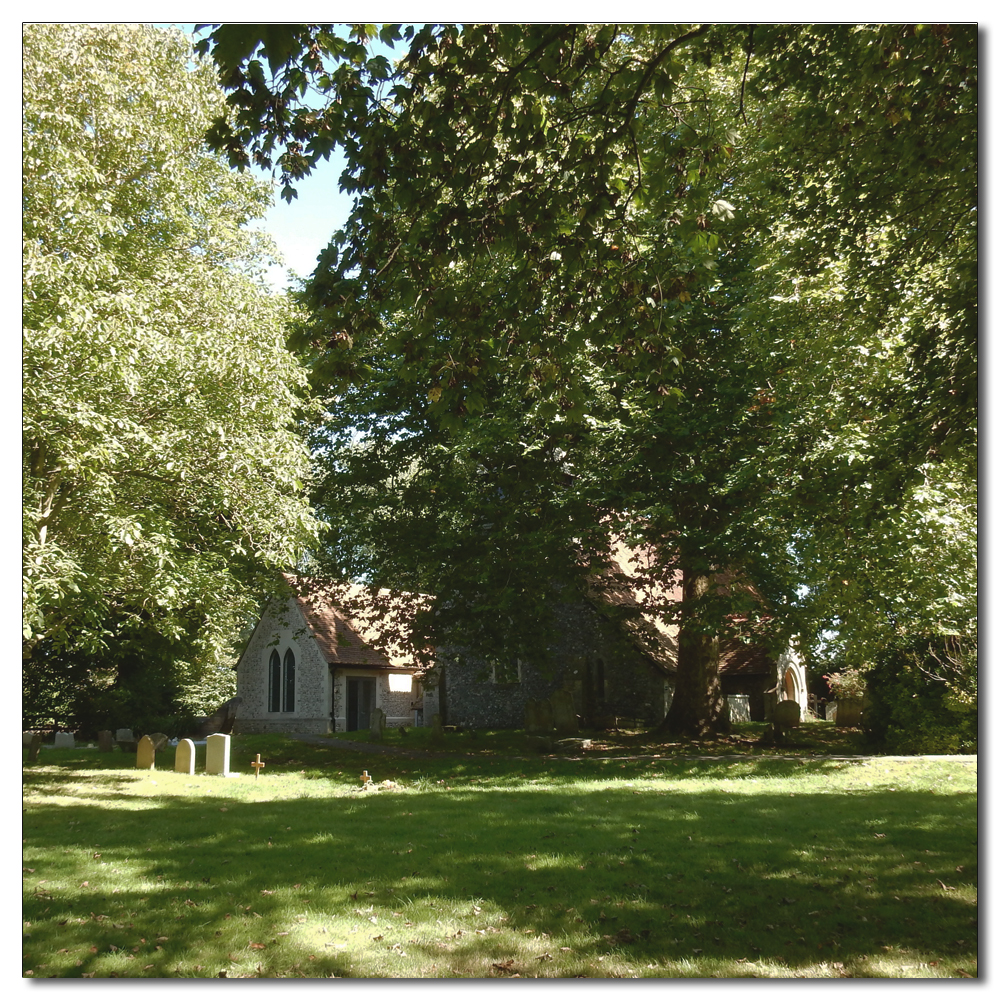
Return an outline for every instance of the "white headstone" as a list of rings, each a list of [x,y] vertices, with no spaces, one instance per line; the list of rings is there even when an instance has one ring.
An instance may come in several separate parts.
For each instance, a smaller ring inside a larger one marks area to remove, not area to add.
[[[75,743],[74,734],[58,732],[55,735],[55,748],[75,748]]]
[[[177,742],[175,757],[174,771],[193,775],[195,770],[195,750],[193,741],[189,739],[182,739]]]
[[[118,729],[115,737],[117,741],[134,741],[135,738],[131,729]]]
[[[206,738],[206,773],[229,776],[230,752],[230,736],[226,734],[212,734]]]

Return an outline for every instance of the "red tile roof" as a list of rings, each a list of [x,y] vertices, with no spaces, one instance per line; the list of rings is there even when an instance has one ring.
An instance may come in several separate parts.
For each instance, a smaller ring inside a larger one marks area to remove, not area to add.
[[[381,590],[375,593],[360,585],[333,583],[285,575],[293,596],[328,663],[409,673],[430,666],[430,655],[419,662],[405,650],[403,641],[409,636],[413,616],[428,600],[423,596]],[[618,624],[638,649],[663,672],[676,673],[678,625],[650,608],[666,608],[681,603],[682,589],[679,580],[667,588],[645,575],[655,557],[649,551],[632,549],[619,541],[615,546],[607,567],[594,573],[588,578],[587,595],[596,606],[624,611]],[[720,673],[724,675],[751,676],[771,673],[772,659],[764,648],[733,639],[723,641],[720,651]],[[722,574],[724,587],[733,584],[729,574]]]
[[[661,669],[669,673],[676,673],[678,625],[653,611],[638,611],[642,608],[666,607],[679,604],[682,598],[682,588],[678,573],[668,588],[644,575],[653,565],[656,556],[648,549],[637,550],[616,539],[608,567],[592,575],[588,581],[588,595],[595,603],[633,610],[622,621],[622,626],[636,647]],[[720,674],[732,676],[766,675],[771,672],[772,659],[764,648],[758,645],[749,645],[734,638],[721,642],[719,668]],[[724,589],[737,584],[732,573],[719,574]],[[738,584],[755,594],[751,584]]]
[[[361,585],[339,585],[285,574],[285,580],[292,589],[292,596],[329,665],[369,667],[397,672],[413,672],[422,666],[403,651],[399,642],[409,630],[409,622],[422,601],[419,596],[404,594],[393,595],[384,590],[374,594]]]

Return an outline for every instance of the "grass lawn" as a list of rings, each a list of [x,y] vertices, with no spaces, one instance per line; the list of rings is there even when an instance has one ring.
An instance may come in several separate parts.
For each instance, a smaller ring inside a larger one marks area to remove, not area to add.
[[[799,731],[791,754],[761,751],[750,726],[713,745],[653,743],[641,733],[596,736],[590,748],[545,756],[525,751],[523,733],[449,734],[438,756],[403,757],[333,739],[317,746],[272,736],[233,738],[232,766],[239,778],[204,775],[202,746],[195,776],[173,773],[173,750],[160,752],[155,772],[137,772],[130,754],[45,748],[23,771],[24,977],[48,977],[807,977],[965,978],[977,976],[977,758],[836,760],[814,755],[849,748],[850,735],[816,723]],[[427,752],[425,731],[390,735],[389,745]],[[258,752],[267,765],[256,781],[249,763]],[[359,777],[366,768],[379,787],[362,792]]]

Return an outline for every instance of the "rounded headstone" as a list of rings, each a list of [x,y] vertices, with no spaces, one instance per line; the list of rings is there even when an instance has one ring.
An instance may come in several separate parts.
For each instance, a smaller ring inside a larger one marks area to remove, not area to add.
[[[780,702],[776,707],[773,714],[772,719],[772,723],[782,728],[794,728],[798,726],[800,722],[800,705],[795,701],[787,699]]]

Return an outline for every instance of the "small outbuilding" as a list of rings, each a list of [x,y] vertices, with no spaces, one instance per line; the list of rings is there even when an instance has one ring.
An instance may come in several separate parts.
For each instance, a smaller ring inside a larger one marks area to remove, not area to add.
[[[420,725],[422,709],[421,672],[417,662],[385,639],[394,626],[405,630],[415,603],[407,594],[394,600],[382,593],[377,613],[362,586],[330,585],[286,575],[287,595],[270,600],[237,664],[237,689],[242,701],[234,729],[235,733],[312,733],[369,730],[375,708],[384,712],[386,726]]]

